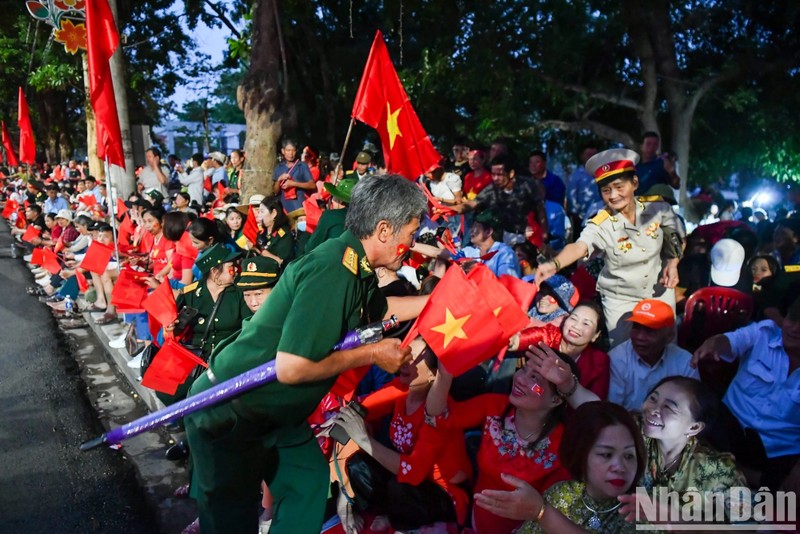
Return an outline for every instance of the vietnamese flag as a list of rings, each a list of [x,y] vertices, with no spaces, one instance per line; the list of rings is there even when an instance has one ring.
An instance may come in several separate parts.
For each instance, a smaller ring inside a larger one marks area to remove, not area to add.
[[[117,214],[118,218],[123,216],[127,213],[128,209],[124,202],[121,198],[117,198],[116,202]]]
[[[499,282],[508,290],[515,299],[521,308],[527,313],[531,306],[534,298],[538,291],[538,287],[532,283],[524,281],[508,274],[504,274],[499,278]]]
[[[178,315],[177,306],[172,289],[168,281],[163,281],[156,290],[149,294],[142,304],[147,313],[151,316],[163,326],[171,324],[177,319]]]
[[[79,291],[84,292],[89,289],[89,285],[87,280],[84,274],[80,270],[76,270],[75,275],[78,285]]]
[[[322,214],[322,210],[319,206],[318,201],[322,199],[322,195],[319,193],[315,193],[306,198],[303,203],[303,206],[306,217],[306,227],[307,225],[306,233],[312,234],[317,227]]]
[[[142,379],[142,385],[151,389],[167,394],[174,395],[181,384],[186,381],[189,375],[197,365],[208,367],[207,363],[171,338],[167,338],[161,348],[156,354]]]
[[[44,255],[43,250],[40,246],[33,249],[30,263],[35,266],[41,266],[44,261]]]
[[[256,243],[259,230],[256,213],[252,205],[248,207],[248,212],[243,230],[242,229],[243,234],[248,241],[252,244]]]
[[[456,264],[449,268],[439,284],[435,288],[415,325],[420,334],[448,371],[455,375],[461,374],[496,354],[508,343],[508,339],[493,310],[485,300],[475,283],[467,278],[462,269]]]
[[[2,216],[7,219],[11,217],[19,208],[18,202],[14,200],[7,200],[5,204],[2,212]]]
[[[181,238],[176,244],[175,253],[188,258],[195,260],[199,254],[199,250],[192,245],[191,237],[188,231],[185,231],[181,237]]]
[[[509,338],[518,333],[529,324],[530,320],[526,312],[520,306],[511,293],[500,283],[498,279],[485,264],[476,264],[466,277],[476,283],[483,297],[497,318],[505,334]]]
[[[5,150],[6,156],[6,160],[9,166],[15,167],[19,165],[19,162],[15,154],[10,136],[6,126],[5,121],[2,121],[2,143]]]
[[[389,53],[380,31],[378,31],[373,42],[351,113],[352,117],[376,129],[380,135],[384,158],[388,171],[399,174],[411,180],[415,180],[440,161],[441,157],[433,146],[414,110],[390,59]]]
[[[101,159],[107,159],[110,164],[125,168],[125,162],[121,132],[109,62],[119,44],[119,37],[112,13],[107,0],[92,0],[86,3],[85,13],[86,23],[88,68],[91,106],[94,110],[97,136],[97,156]]]
[[[96,241],[92,241],[86,252],[84,257],[79,266],[81,268],[101,275],[105,273],[107,267],[113,253],[113,249]]]
[[[25,163],[31,164],[35,163],[35,144],[32,126],[29,114],[29,109],[22,87],[19,87],[18,110],[18,124],[20,131],[19,156],[19,160]]]
[[[39,238],[41,234],[40,230],[31,225],[27,227],[25,233],[21,237],[22,240],[31,244],[34,240]]]
[[[59,273],[62,268],[58,258],[54,252],[46,248],[42,249],[43,255],[42,267],[52,274],[54,275]]]
[[[97,200],[94,194],[90,193],[78,197],[78,201],[83,204],[87,207],[91,207],[97,205]]]
[[[111,296],[111,304],[115,306],[118,312],[127,313],[141,313],[143,309],[142,303],[147,296],[147,287],[142,278],[149,276],[147,273],[138,273],[129,269],[122,269],[114,285]]]

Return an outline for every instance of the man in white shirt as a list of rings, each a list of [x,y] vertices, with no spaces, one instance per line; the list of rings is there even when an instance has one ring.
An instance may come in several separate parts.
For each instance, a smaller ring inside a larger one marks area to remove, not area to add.
[[[609,401],[619,404],[630,410],[639,411],[648,394],[662,378],[677,375],[699,379],[699,372],[691,366],[692,354],[671,343],[675,336],[675,316],[671,306],[657,299],[645,299],[638,303],[627,320],[633,323],[629,339],[610,351],[611,369]]]
[[[178,171],[178,179],[181,185],[186,187],[191,200],[190,203],[195,203],[199,206],[203,206],[204,180],[204,170],[202,166],[204,159],[201,153],[196,153],[192,155],[193,166],[188,174],[184,172],[183,167],[179,164],[177,169]]]
[[[145,190],[152,189],[156,189],[161,193],[162,197],[166,197],[167,193],[167,186],[169,179],[169,168],[161,162],[161,151],[156,147],[152,147],[146,151],[146,165],[141,171],[138,178],[139,182],[143,185]]]
[[[723,450],[732,452],[740,462],[761,472],[760,485],[765,485],[774,491],[780,487],[796,491],[800,485],[800,469],[797,462],[800,457],[800,299],[796,299],[788,309],[786,317],[778,324],[770,320],[754,323],[729,333],[711,337],[698,348],[693,359],[693,365],[704,359],[714,360],[739,361],[738,371],[728,388],[723,401],[727,410],[723,410],[714,437],[713,444]]]

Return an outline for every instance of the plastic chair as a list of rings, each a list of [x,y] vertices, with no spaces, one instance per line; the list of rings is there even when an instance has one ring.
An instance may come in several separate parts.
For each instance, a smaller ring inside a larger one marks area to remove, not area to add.
[[[753,300],[751,296],[734,289],[723,287],[704,287],[692,294],[686,301],[684,320],[678,331],[678,345],[692,353],[707,339],[715,335],[729,332],[746,325],[750,322],[753,312]],[[701,379],[720,395],[723,395],[738,368],[738,363],[703,361],[699,367]]]

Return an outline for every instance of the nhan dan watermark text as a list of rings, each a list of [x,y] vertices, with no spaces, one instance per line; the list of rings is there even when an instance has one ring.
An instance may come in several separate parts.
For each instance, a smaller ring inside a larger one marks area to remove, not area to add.
[[[681,493],[662,487],[649,490],[639,486],[636,491],[637,505],[636,530],[708,530],[731,531],[792,531],[796,530],[797,501],[795,492],[770,491],[765,487],[755,491],[747,487],[732,487],[724,491],[700,491],[693,487]]]

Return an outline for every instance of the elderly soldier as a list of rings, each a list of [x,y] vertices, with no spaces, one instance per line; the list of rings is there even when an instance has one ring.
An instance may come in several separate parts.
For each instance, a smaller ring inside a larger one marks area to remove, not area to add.
[[[202,533],[251,533],[257,530],[260,481],[266,481],[275,498],[272,532],[318,533],[321,527],[329,481],[329,469],[306,420],[343,370],[373,364],[393,373],[410,358],[410,349],[400,347],[400,340],[391,339],[350,350],[332,352],[332,347],[349,330],[395,314],[402,321],[418,316],[426,297],[385,298],[378,289],[374,269],[381,267],[397,270],[406,256],[427,201],[413,183],[399,176],[374,176],[361,181],[354,187],[346,221],[347,230],[338,238],[327,241],[312,252],[290,264],[269,296],[269,305],[260,307],[252,318],[244,322],[240,333],[222,344],[211,357],[209,369],[194,383],[191,393],[198,392],[269,361],[275,359],[278,381],[247,392],[234,400],[194,414],[186,419],[187,434],[194,457],[192,493],[197,499]]]
[[[561,269],[592,253],[599,253],[605,258],[605,265],[598,279],[598,290],[601,295],[612,348],[629,337],[630,323],[619,319],[627,318],[637,303],[645,298],[658,298],[675,307],[674,288],[678,283],[677,265],[680,255],[683,232],[670,205],[657,196],[649,197],[634,197],[639,182],[634,170],[639,158],[637,153],[624,149],[611,149],[599,153],[587,161],[586,168],[594,177],[606,207],[592,219],[575,243],[567,245],[553,260],[539,265],[536,278],[537,282],[547,279]]]

